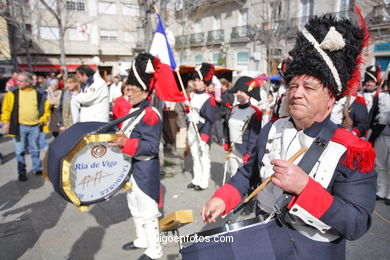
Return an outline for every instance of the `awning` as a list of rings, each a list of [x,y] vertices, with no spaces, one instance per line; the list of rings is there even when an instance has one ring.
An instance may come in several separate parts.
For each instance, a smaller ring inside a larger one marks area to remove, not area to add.
[[[179,70],[181,74],[184,73],[190,73],[195,72],[195,67],[197,66],[190,66],[180,65],[180,70]],[[223,68],[219,67],[215,67],[215,73],[218,74],[222,74],[232,72],[235,70],[231,69]]]
[[[62,65],[60,64],[39,64],[35,65],[32,65],[34,73],[35,72],[58,72],[62,69]],[[75,72],[78,67],[82,65],[80,64],[68,64],[66,65],[68,72]],[[28,65],[26,64],[20,64],[19,63],[18,68],[20,71],[27,71],[28,69]],[[96,65],[86,64],[88,66],[96,70]]]

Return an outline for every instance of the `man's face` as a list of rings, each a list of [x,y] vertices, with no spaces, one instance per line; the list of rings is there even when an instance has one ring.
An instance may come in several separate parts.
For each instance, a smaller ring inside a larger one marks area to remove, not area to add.
[[[369,91],[375,90],[376,86],[376,83],[372,80],[370,80],[366,82],[364,86],[364,89],[371,90]]]
[[[328,88],[324,87],[319,80],[313,77],[304,75],[300,75],[294,77],[291,81],[288,86],[288,92],[289,108],[290,114],[294,120],[301,121],[309,124],[304,124],[308,126],[315,122],[321,122],[330,112],[330,110],[334,103],[335,99],[334,97],[330,95]]]
[[[15,72],[12,74],[12,77],[15,81],[17,78],[18,74],[19,73]]]
[[[117,84],[118,84],[119,80],[119,78],[115,77],[114,79],[114,83]]]
[[[203,81],[198,78],[197,78],[194,80],[195,88],[197,91],[203,91],[205,89],[205,85]]]
[[[140,87],[133,85],[127,85],[127,93],[126,93],[129,98],[129,102],[131,105],[135,105],[140,103],[142,100],[146,99],[148,94],[147,92],[142,90]]]
[[[240,90],[239,89],[236,93],[237,101],[242,105],[243,105],[249,102],[250,98],[246,93]]]
[[[38,83],[38,77],[35,75],[32,76],[33,78],[34,85]]]
[[[20,89],[25,89],[31,87],[30,82],[29,84],[26,80],[26,77],[23,75],[19,75],[17,76],[17,80],[16,80],[18,85]]]
[[[88,76],[86,74],[82,74],[78,71],[76,71],[76,76],[81,83],[86,84],[88,80]]]

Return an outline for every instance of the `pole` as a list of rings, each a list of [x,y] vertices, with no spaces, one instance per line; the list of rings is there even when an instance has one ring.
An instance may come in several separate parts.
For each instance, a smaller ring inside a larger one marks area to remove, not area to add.
[[[181,88],[186,100],[189,102],[189,113],[191,116],[192,119],[192,112],[191,105],[186,92],[184,86],[181,76],[179,72],[179,67],[178,65],[175,69],[175,71],[178,77]],[[201,141],[201,138],[199,132],[199,130],[196,123],[192,121],[191,121],[192,123],[198,138],[200,144]]]

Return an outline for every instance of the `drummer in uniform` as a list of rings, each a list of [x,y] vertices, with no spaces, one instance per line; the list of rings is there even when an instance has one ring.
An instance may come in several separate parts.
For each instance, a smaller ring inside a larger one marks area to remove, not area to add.
[[[380,70],[379,66],[376,66],[372,65],[367,67],[364,75],[364,79],[362,85],[363,86],[362,93],[363,91],[362,96],[365,100],[365,102],[367,106],[367,110],[370,111],[373,103],[373,98],[376,93],[377,89],[377,86],[380,82]]]
[[[214,65],[206,63],[201,63],[203,64],[195,68],[194,80],[195,84],[195,91],[190,94],[190,100],[191,110],[189,114],[189,118],[190,124],[188,130],[188,137],[187,137],[193,161],[193,168],[194,176],[191,182],[187,187],[199,191],[207,189],[210,175],[210,171],[211,165],[209,156],[209,152],[211,141],[211,131],[215,116],[216,102],[214,97],[210,93],[206,92],[206,86],[211,84],[214,73]]]
[[[262,111],[257,107],[251,104],[250,99],[251,97],[257,100],[260,100],[259,89],[260,86],[257,85],[257,81],[249,77],[245,76],[238,79],[233,88],[228,91],[235,93],[239,104],[234,106],[231,110],[228,121],[228,136],[225,142],[224,149],[230,153],[230,170],[232,175],[236,174],[237,169],[247,162],[250,152],[254,145],[256,138],[260,131],[262,119]]]
[[[385,204],[390,206],[390,155],[390,89],[389,91],[390,76],[388,76],[383,89],[374,96],[369,118],[370,118],[372,133],[369,140],[374,146],[377,153],[375,168],[378,174],[377,185],[377,199],[383,199]]]
[[[277,220],[269,222],[274,231],[269,236],[276,259],[345,259],[346,249],[346,240],[356,240],[368,231],[371,221],[371,214],[375,207],[376,174],[373,169],[375,157],[375,153],[371,145],[340,126],[336,125],[330,121],[329,116],[335,101],[347,87],[355,85],[359,79],[352,76],[356,67],[360,66],[360,53],[368,43],[368,32],[364,30],[364,21],[357,7],[360,18],[361,27],[345,19],[339,20],[330,14],[319,17],[311,17],[302,32],[298,33],[296,44],[292,52],[292,62],[288,65],[285,77],[288,88],[288,96],[290,117],[280,119],[269,123],[263,127],[248,162],[223,186],[215,192],[212,198],[202,207],[201,214],[205,222],[214,222],[218,216],[223,215],[235,208],[252,185],[271,176],[271,183],[257,194],[258,204],[257,214],[278,216]],[[309,172],[305,172],[297,165],[307,153],[298,157],[293,164],[286,161],[304,146],[319,147],[323,144],[327,145],[322,148],[323,152]],[[292,199],[279,211],[273,210],[278,198],[285,198],[284,193],[293,194]],[[323,133],[330,131],[333,135],[329,142],[320,141],[324,137]],[[277,215],[281,212],[286,214]]]
[[[127,135],[117,138],[111,145],[121,147],[123,153],[131,159],[132,166],[131,177],[132,189],[127,193],[128,206],[134,221],[136,233],[136,239],[122,246],[123,250],[145,249],[144,254],[138,259],[159,259],[162,255],[162,249],[159,239],[159,226],[158,217],[161,215],[158,210],[160,183],[159,145],[162,132],[162,123],[161,116],[157,109],[152,106],[148,98],[153,87],[156,72],[155,69],[159,63],[158,59],[147,53],[141,53],[136,57],[131,66],[126,84],[129,92],[129,100],[131,107],[129,114],[139,110],[143,110],[139,115],[132,117],[124,122],[120,131]]]

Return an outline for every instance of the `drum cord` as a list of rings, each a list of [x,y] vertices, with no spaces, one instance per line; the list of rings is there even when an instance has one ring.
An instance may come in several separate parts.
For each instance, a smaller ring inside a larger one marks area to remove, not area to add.
[[[390,220],[389,220],[380,214],[376,211],[374,211],[373,214],[374,215],[382,220],[389,225],[390,225]]]

